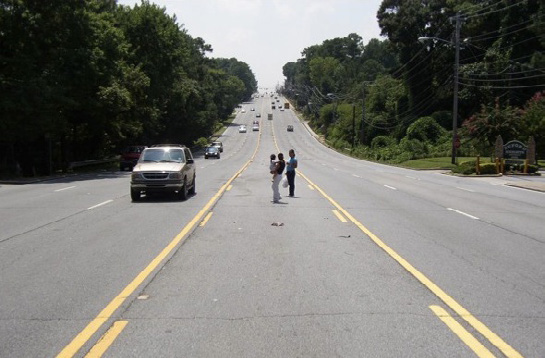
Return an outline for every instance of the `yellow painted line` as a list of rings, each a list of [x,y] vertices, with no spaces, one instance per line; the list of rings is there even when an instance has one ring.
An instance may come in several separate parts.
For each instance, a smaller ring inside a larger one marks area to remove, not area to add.
[[[347,222],[347,221],[343,215],[337,210],[332,210],[332,211],[337,217],[340,221],[344,223]]]
[[[493,332],[483,323],[476,318],[468,311],[439,287],[402,257],[394,250],[387,245],[378,237],[357,220],[330,197],[319,187],[315,184],[299,170],[299,174],[313,187],[318,191],[349,220],[353,223],[373,241],[378,246],[382,249],[395,260],[448,306],[488,340],[492,344],[502,351],[508,358],[522,358],[522,355]]]
[[[232,189],[232,185],[229,185],[226,190],[226,191],[230,191]]]
[[[467,310],[418,270],[385,243],[362,224],[330,197],[325,192],[302,173],[298,169],[298,174],[307,181],[311,189],[319,191],[323,197],[327,199],[334,207],[353,223],[392,258],[396,261],[449,307],[467,322],[490,342],[504,353],[508,358],[522,358],[522,355],[493,332],[483,323],[476,318]],[[273,126],[273,136],[276,147],[279,150],[276,140]]]
[[[225,193],[226,189],[249,166],[256,156],[260,143],[260,137],[258,137],[257,145],[252,156],[218,191],[196,215],[152,261],[115,297],[106,306],[75,338],[57,355],[58,358],[73,357],[90,338],[99,330],[101,326],[111,318],[116,310],[132,295],[145,280],[168,256],[194,228],[211,208],[221,197]]]
[[[201,222],[199,225],[200,227],[204,227],[209,220],[213,213],[211,210]]]
[[[308,186],[311,190],[315,190],[313,186],[309,184]]]
[[[439,306],[431,305],[429,308],[467,345],[478,357],[485,358],[491,358],[495,357],[489,349],[482,344],[469,332],[458,322],[451,316],[450,316],[446,310]]]
[[[115,340],[120,333],[121,333],[128,323],[128,321],[116,321],[112,326],[101,338],[98,342],[89,352],[84,358],[100,358],[107,350]]]

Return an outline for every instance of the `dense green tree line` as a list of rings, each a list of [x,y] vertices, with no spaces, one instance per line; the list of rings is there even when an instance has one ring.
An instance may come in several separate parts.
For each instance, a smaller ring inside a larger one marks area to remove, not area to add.
[[[191,145],[197,138],[210,135],[217,124],[226,119],[238,103],[249,98],[257,88],[256,80],[248,65],[235,59],[215,59],[206,57],[213,50],[202,38],[190,36],[165,9],[145,1],[133,8],[118,5],[115,0],[0,0],[0,172],[22,172],[27,175],[40,174],[63,168],[71,161],[101,158],[115,153],[128,144],[151,144],[164,141]]]
[[[374,159],[401,160],[429,156],[449,156],[453,122],[452,111],[453,107],[455,35],[456,19],[460,19],[459,99],[457,124],[462,142],[461,155],[491,154],[496,135],[502,135],[504,140],[519,139],[525,141],[533,135],[538,145],[538,155],[545,158],[545,54],[545,2],[537,0],[383,0],[377,14],[378,22],[385,40],[372,39],[365,45],[358,34],[350,34],[344,38],[331,39],[303,50],[301,59],[284,64],[283,72],[287,79],[283,90],[310,116],[312,124],[322,132],[331,143],[340,148],[350,147],[357,153]],[[433,137],[418,135],[413,133],[434,133]]]

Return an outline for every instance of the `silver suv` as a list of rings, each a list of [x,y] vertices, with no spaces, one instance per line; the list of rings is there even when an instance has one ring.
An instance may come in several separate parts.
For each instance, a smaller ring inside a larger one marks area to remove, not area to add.
[[[194,160],[190,149],[184,146],[168,144],[164,145],[153,146],[144,150],[133,170],[131,177],[130,191],[132,200],[136,201],[140,200],[142,193],[161,192],[171,192],[182,200],[186,200],[189,194],[195,194],[196,182],[196,170]]]

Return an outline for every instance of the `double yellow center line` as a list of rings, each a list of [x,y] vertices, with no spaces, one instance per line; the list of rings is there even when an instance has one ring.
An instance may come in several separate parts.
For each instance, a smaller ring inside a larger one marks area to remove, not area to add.
[[[57,356],[60,358],[73,357],[92,337],[103,325],[112,318],[114,313],[133,295],[140,286],[165,260],[196,226],[206,216],[209,220],[211,213],[211,209],[224,193],[231,184],[251,163],[254,159],[260,146],[261,132],[260,132],[255,149],[251,157],[218,191],[207,203],[170,243],[149,263],[147,267],[143,270],[84,328]],[[117,321],[112,327],[89,352],[88,357],[100,357],[126,325],[126,321]]]
[[[257,144],[251,159],[223,185],[220,189],[158,256],[153,259],[148,266],[107,305],[56,357],[73,357],[107,321],[111,319],[114,313],[140,286],[160,264],[164,261],[199,222],[204,223],[210,218],[211,209],[235,179],[249,166],[256,156],[260,144],[261,132],[260,130]],[[342,222],[347,220],[355,225],[375,243],[441,300],[454,312],[501,351],[505,356],[516,358],[523,356],[504,341],[450,296],[375,235],[300,171],[298,169],[298,175],[308,182],[310,188],[317,191],[335,207],[334,213]],[[429,308],[469,347],[480,357],[493,357],[492,353],[465,329],[441,307],[433,305]],[[126,325],[127,321],[117,321],[90,351],[87,357],[100,357]],[[273,137],[275,145],[278,148],[273,127]]]
[[[476,318],[466,309],[412,265],[356,219],[298,169],[298,175],[305,179],[311,188],[317,191],[335,207],[334,213],[342,222],[346,222],[346,218],[355,225],[392,258],[396,261],[441,300],[460,317],[501,351],[505,356],[515,358],[522,358],[522,355],[492,331],[483,323]],[[430,309],[458,335],[463,342],[467,345],[480,357],[493,357],[493,354],[459,324],[453,323],[454,319],[443,309],[437,306],[430,306]],[[274,142],[278,150],[279,150],[275,135],[273,130]]]

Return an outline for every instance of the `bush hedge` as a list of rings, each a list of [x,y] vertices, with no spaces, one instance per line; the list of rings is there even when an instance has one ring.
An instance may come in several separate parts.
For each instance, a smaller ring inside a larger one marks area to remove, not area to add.
[[[467,161],[462,163],[461,163],[456,167],[452,169],[453,173],[466,175],[475,174],[476,172],[476,161]]]
[[[497,174],[496,169],[496,164],[494,163],[486,163],[479,165],[480,174],[484,175]]]

